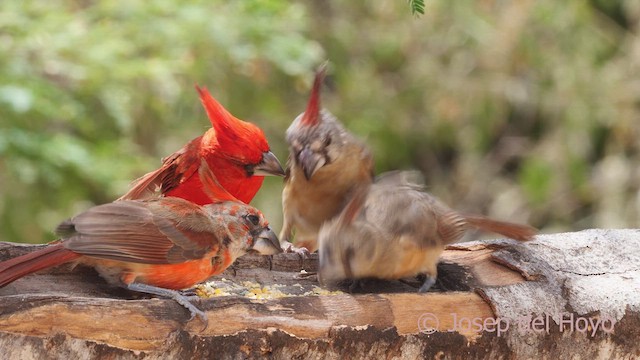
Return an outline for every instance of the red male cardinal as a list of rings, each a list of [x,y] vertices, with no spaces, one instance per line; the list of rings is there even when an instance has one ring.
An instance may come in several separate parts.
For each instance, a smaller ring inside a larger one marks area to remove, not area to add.
[[[249,204],[261,186],[265,175],[284,176],[284,170],[275,155],[271,152],[263,131],[255,125],[236,118],[211,96],[207,90],[196,86],[202,103],[213,126],[205,134],[192,140],[181,149],[164,159],[160,168],[143,176],[135,181],[132,188],[119,199],[140,199],[159,188],[161,195],[183,198],[200,205],[211,203],[197,174],[202,160],[205,160],[223,188],[240,201]]]
[[[419,292],[425,292],[435,283],[438,259],[446,245],[458,241],[468,228],[476,228],[484,231],[497,233],[516,240],[525,241],[532,239],[538,230],[528,226],[499,221],[476,215],[463,215],[451,209],[429,194],[415,180],[416,172],[393,172],[380,176],[373,185],[359,189],[339,216],[324,224],[319,235],[320,250],[319,277],[323,284],[346,279],[361,279],[365,278],[396,279],[423,274],[427,277]]]
[[[56,231],[62,239],[43,249],[0,263],[0,287],[30,273],[69,262],[81,263],[95,268],[108,282],[128,289],[172,298],[206,322],[206,315],[176,290],[188,288],[224,271],[238,257],[251,250],[267,256],[282,251],[277,238],[260,211],[236,200],[217,184],[205,163],[200,169],[200,176],[207,189],[207,196],[213,204],[201,206],[180,198],[170,197],[138,201],[134,200],[125,200],[94,207],[59,225]]]
[[[289,145],[290,156],[288,160],[283,193],[283,226],[280,237],[284,247],[289,247],[294,228],[296,245],[314,252],[317,248],[317,235],[323,223],[340,213],[355,188],[371,183],[373,178],[373,160],[369,149],[346,130],[329,111],[320,109],[320,91],[326,69],[322,66],[316,74],[307,109],[295,119],[286,132],[286,139]]]

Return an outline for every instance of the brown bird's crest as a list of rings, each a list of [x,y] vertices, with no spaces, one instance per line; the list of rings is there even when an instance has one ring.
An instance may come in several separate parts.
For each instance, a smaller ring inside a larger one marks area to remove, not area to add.
[[[308,126],[316,126],[320,119],[320,111],[321,107],[320,98],[321,88],[325,77],[326,71],[326,62],[317,70],[308,104],[301,121],[302,124]]]

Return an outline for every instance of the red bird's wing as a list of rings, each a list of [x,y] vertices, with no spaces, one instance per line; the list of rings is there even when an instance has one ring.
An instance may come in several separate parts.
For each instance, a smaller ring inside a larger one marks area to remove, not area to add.
[[[146,198],[149,194],[153,194],[159,187],[163,195],[164,194],[177,187],[195,174],[196,174],[201,163],[201,159],[199,152],[202,136],[200,136],[191,141],[181,149],[163,159],[163,165],[158,169],[148,173],[134,181],[131,189],[117,200],[132,200]]]
[[[202,158],[198,173],[200,182],[201,182],[204,193],[208,196],[212,203],[219,203],[227,201],[239,201],[224,188],[220,184],[208,165],[206,161]]]
[[[92,257],[114,260],[148,264],[173,264],[203,258],[207,255],[218,251],[221,241],[216,235],[216,225],[199,206],[178,198],[163,198],[157,200],[145,201],[121,201],[94,207],[60,225],[57,231],[63,239],[64,247],[77,253]]]

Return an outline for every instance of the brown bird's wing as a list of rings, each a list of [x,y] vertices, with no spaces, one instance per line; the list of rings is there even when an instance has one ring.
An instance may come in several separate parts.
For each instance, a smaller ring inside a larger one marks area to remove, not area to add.
[[[201,259],[208,253],[217,251],[221,240],[217,236],[216,226],[201,208],[185,200],[177,198],[164,198],[156,200],[146,201],[121,201],[94,207],[79,215],[59,225],[56,231],[63,239],[64,247],[82,255],[105,259],[150,264],[166,264],[179,263],[195,259]]]
[[[143,199],[154,193],[159,187],[163,194],[176,187],[197,172],[201,162],[199,152],[202,139],[202,135],[192,140],[182,148],[169,156],[165,157],[162,161],[162,166],[156,170],[148,173],[134,181],[131,189],[117,200],[128,200]]]
[[[425,234],[429,235],[422,237],[427,245],[433,237],[433,232],[429,231],[429,227],[435,226],[437,230],[437,237],[442,245],[449,244],[459,241],[470,226],[486,232],[492,232],[521,241],[531,240],[538,231],[531,226],[496,220],[477,215],[467,215],[461,214],[451,209],[435,197],[424,191],[424,183],[421,174],[416,171],[395,171],[380,175],[376,180],[376,187],[382,187],[397,188],[397,193],[392,201],[399,202],[398,213],[406,216],[403,224],[416,235]],[[389,211],[390,217],[397,216],[395,211]],[[398,223],[403,223],[400,218]],[[421,211],[416,207],[422,207]],[[401,209],[407,209],[403,213]],[[406,232],[408,229],[400,229]]]
[[[396,239],[413,242],[418,248],[433,247],[439,247],[459,240],[467,228],[465,218],[449,208],[434,197],[424,191],[424,183],[422,175],[416,171],[392,171],[378,176],[373,186],[367,203],[372,209],[370,221],[381,225]]]

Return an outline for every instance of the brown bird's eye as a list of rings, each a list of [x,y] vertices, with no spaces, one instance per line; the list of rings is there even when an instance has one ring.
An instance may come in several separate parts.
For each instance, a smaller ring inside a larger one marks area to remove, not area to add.
[[[332,141],[331,137],[327,137],[324,141],[324,145],[327,146],[329,146],[330,145]]]
[[[247,216],[247,219],[254,225],[259,225],[260,221],[259,217],[255,215],[251,214]]]

